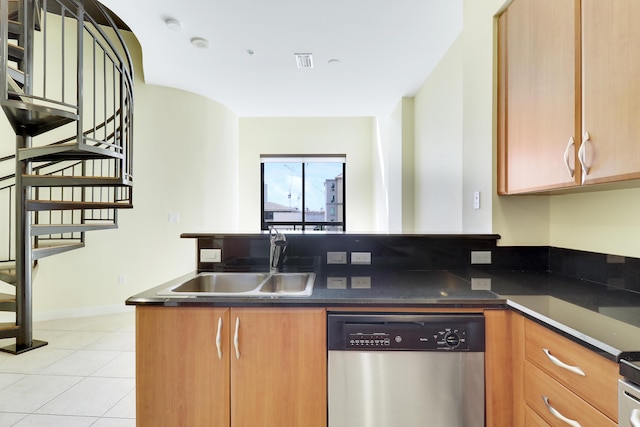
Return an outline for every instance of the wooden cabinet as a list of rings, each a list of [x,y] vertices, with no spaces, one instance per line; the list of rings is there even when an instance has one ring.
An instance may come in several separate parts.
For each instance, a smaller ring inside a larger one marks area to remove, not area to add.
[[[601,183],[640,178],[640,83],[637,77],[640,73],[640,54],[637,49],[640,28],[635,22],[640,15],[640,4],[635,0],[514,0],[498,20],[498,74],[498,190],[500,194],[513,194],[565,188],[581,184]],[[571,177],[570,168],[576,171]]]
[[[638,49],[640,38],[640,27],[637,22],[640,17],[640,3],[636,0],[582,0],[582,77],[583,95],[582,112],[583,116],[582,135],[589,134],[590,138],[583,148],[586,163],[589,167],[589,171],[585,178],[585,183],[595,183],[634,178],[640,178],[640,79],[640,53]]]
[[[583,426],[615,426],[617,421],[617,395],[618,365],[574,342],[530,320],[524,320],[525,343],[524,350],[524,377],[523,386],[526,405],[551,426],[565,426],[566,422],[561,420],[562,417],[577,421]]]
[[[503,391],[498,397],[511,405],[510,414],[506,408],[501,411],[502,420],[498,423],[487,422],[488,426],[508,425],[534,427],[558,426],[565,427],[569,424],[559,418],[578,420],[583,427],[592,426],[615,427],[617,418],[617,395],[618,365],[581,345],[515,312],[508,312],[495,337],[501,336],[507,350],[511,352],[509,358],[505,355],[495,363],[495,370],[487,370],[487,382],[503,381]],[[586,375],[580,375],[575,368],[580,370]],[[488,341],[487,352],[488,358],[490,346]]]
[[[281,426],[326,426],[326,312],[321,308],[238,308],[137,306],[136,311],[136,338],[137,420],[138,426]]]
[[[287,308],[283,309],[267,308],[238,308],[231,311],[232,327],[237,328],[238,344],[238,354],[233,350],[231,366],[231,425],[241,427],[266,426],[290,427],[307,426],[327,427],[326,377],[326,310],[319,308]]]
[[[576,185],[578,177],[568,171],[564,160],[574,169],[576,164],[577,144],[572,142],[579,131],[578,103],[579,83],[579,47],[576,37],[578,29],[576,0],[515,0],[499,19],[499,120],[498,125],[499,147],[499,193],[509,194],[565,187]]]
[[[229,309],[181,307],[152,307],[138,306],[136,310],[136,415],[138,426],[228,426],[230,418],[229,407]],[[221,357],[217,353],[216,340],[220,341]]]

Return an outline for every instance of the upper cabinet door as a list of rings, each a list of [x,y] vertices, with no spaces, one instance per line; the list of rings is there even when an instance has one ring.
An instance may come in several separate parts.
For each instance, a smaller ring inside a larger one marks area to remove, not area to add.
[[[640,177],[640,51],[640,26],[637,21],[640,16],[640,0],[582,0],[582,40],[583,120],[582,135],[589,134],[590,140],[585,143],[583,156],[589,169],[584,183],[593,183],[615,181]]]
[[[568,169],[575,169],[576,157],[580,142],[579,111],[580,94],[579,69],[579,10],[576,0],[515,0],[499,19],[499,35],[498,42],[499,62],[498,153],[499,157],[498,190],[500,194],[513,194],[573,186],[579,183],[579,171],[573,173]]]

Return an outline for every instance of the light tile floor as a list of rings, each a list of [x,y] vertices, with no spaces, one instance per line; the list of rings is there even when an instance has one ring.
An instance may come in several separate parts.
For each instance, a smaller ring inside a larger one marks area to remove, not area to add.
[[[34,339],[49,341],[47,346],[17,356],[0,352],[0,426],[77,427],[91,426],[100,427],[135,427],[135,326],[134,311],[125,313],[82,318],[64,319],[34,323]],[[0,340],[0,347],[11,344],[10,340]]]

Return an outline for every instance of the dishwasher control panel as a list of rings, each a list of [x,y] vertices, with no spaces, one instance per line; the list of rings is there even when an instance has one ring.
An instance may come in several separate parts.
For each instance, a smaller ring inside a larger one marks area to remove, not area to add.
[[[484,317],[480,315],[402,315],[395,314],[385,315],[330,315],[328,319],[328,331],[329,349],[338,350],[381,351],[387,350],[446,351],[484,351]]]

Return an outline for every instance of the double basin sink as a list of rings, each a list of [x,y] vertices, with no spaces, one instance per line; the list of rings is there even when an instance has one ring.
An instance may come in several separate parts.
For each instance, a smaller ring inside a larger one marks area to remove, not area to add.
[[[158,292],[158,296],[184,296],[247,297],[303,297],[312,295],[316,273],[308,272],[301,273],[285,272],[268,273],[262,272],[205,272],[198,275],[188,280]]]

